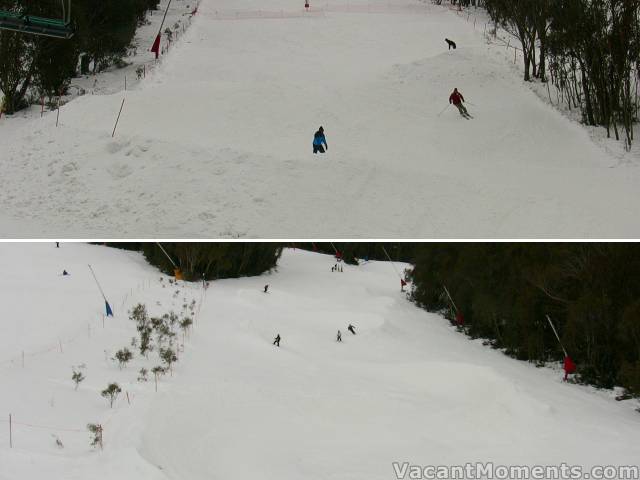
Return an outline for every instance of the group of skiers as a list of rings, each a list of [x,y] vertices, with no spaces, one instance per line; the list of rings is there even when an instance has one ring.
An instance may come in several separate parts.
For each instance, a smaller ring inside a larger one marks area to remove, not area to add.
[[[449,98],[449,105],[453,104],[458,110],[460,114],[463,118],[469,119],[473,118],[469,113],[464,104],[465,102],[464,96],[455,87]],[[312,145],[314,154],[323,153],[328,150],[328,146],[324,132],[324,129],[321,125],[315,133]],[[458,48],[455,42],[447,38],[444,39],[448,45],[449,50]]]
[[[278,333],[274,339],[273,343],[271,343],[275,346],[279,347],[280,345],[281,337],[279,333]],[[347,328],[348,331],[354,335],[356,335],[355,326],[351,324],[349,324]],[[336,340],[338,342],[342,342],[342,334],[340,330],[339,329],[337,333]]]
[[[337,264],[337,263],[332,267],[331,271],[334,272],[343,272],[343,268],[341,264]]]

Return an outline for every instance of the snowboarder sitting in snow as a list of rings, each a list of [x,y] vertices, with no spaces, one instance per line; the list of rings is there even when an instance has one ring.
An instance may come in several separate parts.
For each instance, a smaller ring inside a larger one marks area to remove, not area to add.
[[[324,130],[322,126],[320,126],[318,131],[314,133],[313,148],[313,153],[315,154],[319,152],[324,153],[326,148],[328,151],[328,147],[324,133]]]
[[[355,327],[351,324],[349,324],[348,329],[351,333],[355,335],[356,333],[355,331]]]
[[[62,275],[63,276],[67,276],[70,274],[65,270],[63,270]]]
[[[342,337],[341,332],[342,331],[338,330],[337,335],[337,342],[342,342]]]
[[[274,340],[273,345],[280,347],[279,346],[281,338],[279,334],[278,333]]]
[[[449,103],[454,105],[459,111],[461,115],[466,118],[470,115],[469,114],[465,106],[463,105],[464,99],[463,95],[455,88],[449,98]]]
[[[447,43],[450,51],[451,47],[452,48],[455,50],[457,47],[455,42],[446,38],[445,39],[445,40]]]

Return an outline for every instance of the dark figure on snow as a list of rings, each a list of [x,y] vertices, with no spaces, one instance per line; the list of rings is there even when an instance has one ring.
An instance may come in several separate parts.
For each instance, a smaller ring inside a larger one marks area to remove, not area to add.
[[[446,38],[445,39],[445,40],[447,43],[450,51],[451,47],[452,48],[455,50],[457,47],[455,42]]]
[[[469,117],[469,113],[463,103],[465,101],[463,95],[455,88],[449,98],[449,103],[454,105],[459,111],[461,115],[466,118]]]
[[[342,342],[342,337],[341,332],[342,331],[338,330],[336,339],[338,343],[339,342]]]
[[[268,284],[264,286],[264,293],[268,293],[269,284],[268,286]]]
[[[313,148],[313,153],[315,154],[319,152],[324,153],[326,148],[328,151],[328,147],[324,133],[324,130],[322,126],[320,126],[318,131],[314,133]]]
[[[56,248],[59,248],[59,242],[55,242],[56,244]]]
[[[281,338],[279,334],[278,333],[273,342],[273,346],[274,345],[279,347],[280,346],[280,342]]]
[[[348,329],[354,336],[356,334],[355,329],[355,327],[351,324],[349,324]]]
[[[63,276],[67,276],[70,274],[65,270],[63,270],[62,275]]]

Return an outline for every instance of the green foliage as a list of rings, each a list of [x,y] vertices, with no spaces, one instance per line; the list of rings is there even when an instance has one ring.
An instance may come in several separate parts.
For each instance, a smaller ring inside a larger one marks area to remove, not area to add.
[[[72,379],[75,384],[75,390],[77,390],[79,385],[85,378],[85,377],[82,372],[78,371],[77,372],[74,368],[72,375]]]
[[[147,382],[148,380],[148,369],[144,368],[141,368],[139,372],[138,381],[141,382]]]
[[[85,59],[84,66],[93,61],[93,72],[102,70],[112,65],[123,65],[123,56],[134,37],[137,25],[143,21],[147,11],[158,7],[158,0],[72,0],[71,21],[76,33],[72,39],[63,40],[0,30],[0,89],[3,94],[4,112],[11,113],[27,106],[25,99],[30,87],[35,86],[41,95],[51,98],[63,94],[76,73],[80,55]],[[61,3],[57,0],[0,0],[0,9],[61,20],[63,14]]]
[[[180,322],[180,327],[183,331],[186,334],[188,330],[193,323],[193,320],[189,317],[184,317]]]
[[[635,85],[640,64],[640,2],[624,0],[565,0],[561,1],[541,0],[485,0],[486,7],[494,22],[504,28],[520,41],[524,58],[525,80],[531,80],[530,72],[545,82],[548,76],[556,88],[558,96],[571,108],[580,108],[585,124],[605,126],[608,137],[613,129],[616,139],[620,139],[619,124],[624,127],[626,148],[630,148],[633,138],[633,124],[637,122],[638,96]],[[539,64],[535,57],[539,52]]]
[[[102,437],[102,427],[98,424],[94,424],[90,423],[86,425],[91,435],[90,440],[90,445],[93,446],[101,445]]]
[[[248,276],[259,275],[275,267],[281,254],[281,245],[273,243],[185,243],[163,243],[163,247],[180,268],[186,280],[196,280],[209,279],[234,278]],[[140,248],[148,261],[164,272],[171,275],[174,273],[174,267],[161,250],[156,243],[142,243]]]
[[[132,352],[126,347],[116,352],[115,357],[118,361],[120,369],[122,369],[133,357],[133,356]]]
[[[171,370],[172,368],[172,364],[176,362],[178,360],[176,355],[174,351],[170,348],[161,348],[159,354],[162,361],[166,364],[168,369]]]
[[[114,402],[122,391],[117,383],[110,383],[101,393],[101,395],[108,400],[111,408],[112,408]]]
[[[145,305],[141,304],[137,304],[131,311],[129,316],[130,320],[135,321],[137,330],[140,336],[140,341],[139,348],[140,354],[146,356],[153,348],[151,344],[151,339],[152,329],[151,322],[148,316]]]

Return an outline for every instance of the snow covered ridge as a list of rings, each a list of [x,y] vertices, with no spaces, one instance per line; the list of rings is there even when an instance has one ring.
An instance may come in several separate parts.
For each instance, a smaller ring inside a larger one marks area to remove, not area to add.
[[[104,480],[235,479],[394,479],[396,466],[461,465],[491,462],[495,465],[581,465],[587,472],[594,465],[636,465],[640,438],[640,417],[631,408],[594,389],[562,383],[559,373],[512,360],[456,333],[442,318],[413,306],[398,289],[396,272],[389,263],[372,261],[359,266],[344,265],[341,272],[331,271],[335,261],[331,256],[285,249],[276,272],[258,277],[215,281],[206,290],[197,320],[171,376],[165,374],[156,393],[152,382],[138,382],[139,368],[156,365],[157,351],[151,352],[149,362],[128,343],[139,331],[125,312],[142,302],[153,317],[203,297],[200,284],[171,286],[137,254],[93,245],[5,244],[0,247],[0,257],[6,273],[0,280],[0,298],[5,314],[0,324],[1,360],[73,337],[62,349],[27,358],[24,368],[19,362],[0,365],[0,479]],[[103,301],[86,267],[91,262],[116,315],[101,327]],[[86,423],[102,424],[104,449],[92,447]],[[123,389],[112,409],[100,393],[113,381]],[[127,345],[135,356],[122,369],[110,358]],[[13,448],[9,448],[8,413],[15,416]],[[86,377],[75,390],[71,367],[81,370]],[[281,337],[280,348],[271,344],[276,333]],[[342,342],[336,342],[336,331],[342,330]],[[346,331],[349,324],[355,325],[355,334]],[[65,268],[70,276],[56,275]]]

